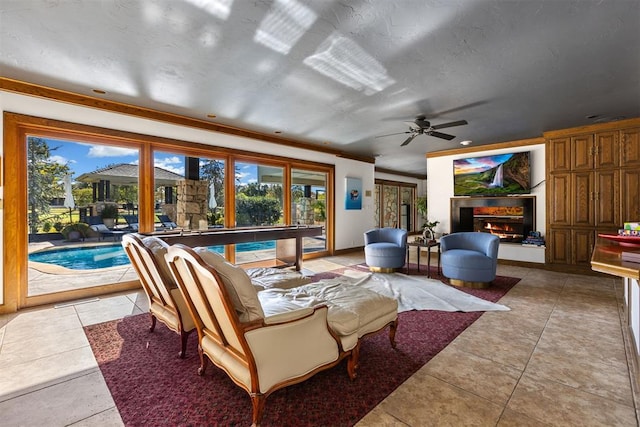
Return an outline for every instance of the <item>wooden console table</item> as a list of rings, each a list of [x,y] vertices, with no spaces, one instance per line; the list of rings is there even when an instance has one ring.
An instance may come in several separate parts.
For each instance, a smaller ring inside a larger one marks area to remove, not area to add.
[[[409,255],[411,247],[417,247],[417,265],[418,273],[420,270],[420,260],[421,248],[427,248],[428,252],[427,265],[428,269],[427,273],[427,277],[431,277],[430,269],[431,251],[431,247],[437,247],[438,255],[438,274],[441,274],[440,255],[440,242],[435,240],[430,240],[426,242],[407,242],[407,274],[409,271]]]
[[[622,246],[617,243],[598,236],[591,260],[591,266],[592,270],[620,277],[623,279],[624,291],[624,312],[626,323],[626,331],[623,335],[633,352],[634,357],[632,363],[636,384],[640,384],[640,263],[631,262],[622,260],[621,255],[622,251],[640,251],[639,247]]]
[[[322,235],[322,226],[277,226],[275,227],[227,228],[221,228],[206,230],[161,231],[141,234],[147,236],[154,236],[160,238],[170,245],[178,243],[191,247],[221,245],[276,240],[276,259],[280,266],[295,266],[296,270],[300,270],[302,265],[303,251],[302,237],[313,237]]]

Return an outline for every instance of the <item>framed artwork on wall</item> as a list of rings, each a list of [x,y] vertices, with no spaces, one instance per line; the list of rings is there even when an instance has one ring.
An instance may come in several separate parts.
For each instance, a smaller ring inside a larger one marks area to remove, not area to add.
[[[346,177],[345,210],[362,210],[362,182],[360,178]]]

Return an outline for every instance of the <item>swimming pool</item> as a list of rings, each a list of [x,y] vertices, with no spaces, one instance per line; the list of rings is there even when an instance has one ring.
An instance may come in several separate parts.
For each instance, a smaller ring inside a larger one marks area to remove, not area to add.
[[[52,264],[75,270],[89,270],[120,266],[130,264],[129,259],[120,244],[109,245],[91,246],[68,248],[59,248],[36,252],[29,254],[29,261]],[[236,245],[236,251],[241,252],[275,249],[275,241],[264,241],[262,242],[241,243]],[[222,254],[224,253],[224,246],[209,246],[209,250]]]

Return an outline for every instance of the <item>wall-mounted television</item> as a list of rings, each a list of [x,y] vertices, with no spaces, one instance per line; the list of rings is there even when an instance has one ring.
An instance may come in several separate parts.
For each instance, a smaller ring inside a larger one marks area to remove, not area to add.
[[[522,152],[456,159],[453,161],[454,171],[454,196],[495,196],[515,194],[525,194],[530,193],[530,152]]]

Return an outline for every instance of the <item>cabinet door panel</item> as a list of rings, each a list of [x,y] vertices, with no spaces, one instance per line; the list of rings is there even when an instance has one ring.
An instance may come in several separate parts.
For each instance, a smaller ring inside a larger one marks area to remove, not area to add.
[[[603,227],[616,227],[621,225],[620,206],[620,194],[619,190],[620,176],[619,170],[611,170],[609,171],[601,171],[596,173],[597,187],[595,202],[596,216],[596,225]]]
[[[572,230],[572,242],[573,246],[572,257],[572,263],[578,265],[586,265],[590,264],[592,252],[595,241],[595,234],[594,230]]]
[[[634,128],[632,129],[626,129],[621,131],[621,147],[620,151],[621,157],[621,167],[640,167],[640,128]]]
[[[569,264],[572,262],[571,257],[571,230],[567,229],[551,229],[548,234],[546,241],[547,247],[546,255],[548,263]]]
[[[594,194],[593,172],[585,172],[581,173],[573,173],[573,186],[572,225],[581,226],[595,226],[595,218],[593,206]]]
[[[640,169],[621,170],[621,195],[622,205],[621,222],[635,222],[640,220]]]
[[[594,144],[593,135],[587,135],[575,136],[571,138],[572,148],[572,170],[576,171],[583,170],[592,170],[594,166],[593,156]]]
[[[570,171],[571,167],[571,139],[568,137],[563,139],[550,140],[547,146],[547,162],[550,172],[557,172]]]
[[[619,131],[615,131],[603,132],[596,134],[596,168],[614,168],[619,166]]]
[[[566,173],[564,174],[553,174],[549,176],[550,184],[550,189],[548,197],[548,205],[547,210],[549,218],[549,223],[552,225],[560,225],[567,226],[571,224],[571,174]]]

